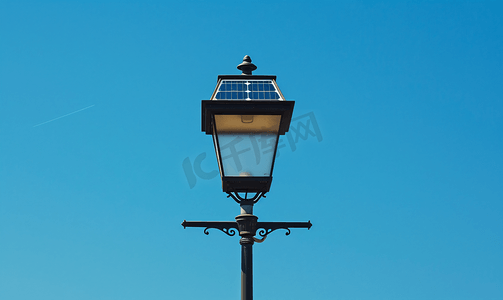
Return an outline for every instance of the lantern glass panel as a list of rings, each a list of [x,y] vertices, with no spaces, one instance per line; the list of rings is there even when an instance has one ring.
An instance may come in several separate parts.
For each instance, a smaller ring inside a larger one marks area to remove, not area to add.
[[[281,115],[215,115],[215,129],[214,136],[217,147],[217,155],[219,162],[221,171],[223,176],[245,176],[258,177],[271,176],[275,153],[277,145],[279,127],[281,119]]]

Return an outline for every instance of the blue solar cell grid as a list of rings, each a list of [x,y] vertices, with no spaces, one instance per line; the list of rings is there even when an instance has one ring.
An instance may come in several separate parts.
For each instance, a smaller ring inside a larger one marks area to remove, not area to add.
[[[223,80],[220,85],[217,93],[214,98],[217,100],[280,100],[281,98],[272,81],[271,80],[239,81]]]

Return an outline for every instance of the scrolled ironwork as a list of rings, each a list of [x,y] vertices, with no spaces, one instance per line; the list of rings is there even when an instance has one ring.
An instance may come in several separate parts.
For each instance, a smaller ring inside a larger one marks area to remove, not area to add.
[[[209,229],[217,229],[229,236],[235,236],[237,232],[243,237],[247,236],[248,237],[257,235],[264,238],[273,232],[279,229],[284,229],[287,236],[291,234],[291,228],[302,228],[309,229],[312,225],[310,221],[306,222],[257,222],[257,216],[245,214],[236,217],[236,222],[218,221],[186,221],[185,219],[181,225],[185,228],[190,227],[194,228],[195,227],[204,228],[204,234],[209,235]]]
[[[208,227],[203,230],[204,234],[209,235],[209,233],[208,229],[216,229],[221,231],[229,236],[234,236],[236,233],[236,229],[234,228],[224,228],[212,227]]]
[[[285,227],[280,227],[276,228],[261,228],[257,231],[259,236],[264,237],[264,238],[271,233],[279,229],[283,229],[287,231],[285,234],[286,236],[290,235],[291,231],[289,228]]]
[[[233,200],[239,204],[241,204],[244,202],[249,202],[254,204],[258,202],[262,197],[266,198],[265,192],[257,192],[253,197],[249,198],[248,199],[248,194],[246,191],[244,199],[238,192],[230,192],[226,193],[228,194],[227,198],[231,197]]]

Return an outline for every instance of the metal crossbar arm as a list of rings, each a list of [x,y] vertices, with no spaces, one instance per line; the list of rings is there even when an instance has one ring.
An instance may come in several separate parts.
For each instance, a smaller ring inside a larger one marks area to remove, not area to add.
[[[312,224],[309,220],[308,222],[257,222],[257,228],[307,228],[308,230],[311,228]]]
[[[276,230],[281,229],[287,230],[286,235],[290,235],[291,231],[289,230],[292,228],[305,228],[310,229],[312,225],[310,221],[306,222],[256,222],[256,227],[252,225],[251,232],[255,232],[255,229],[261,237],[265,237],[269,234]],[[239,232],[238,224],[237,222],[217,221],[186,221],[185,219],[181,225],[185,228],[189,227],[198,228],[205,228],[203,232],[207,235],[209,234],[208,229],[217,229],[221,231],[230,236],[234,236],[237,229]]]
[[[207,235],[209,234],[208,229],[217,229],[221,231],[230,236],[234,236],[236,233],[237,228],[238,230],[238,226],[236,222],[216,221],[188,221],[184,220],[181,225],[185,228],[190,227],[194,227],[205,228],[203,232]]]
[[[290,228],[305,228],[310,229],[312,225],[310,221],[306,222],[257,222],[257,229],[258,235],[259,235],[264,238],[269,234],[276,230],[280,229],[284,229],[288,231],[284,234],[286,235],[290,235],[291,231],[290,232]]]

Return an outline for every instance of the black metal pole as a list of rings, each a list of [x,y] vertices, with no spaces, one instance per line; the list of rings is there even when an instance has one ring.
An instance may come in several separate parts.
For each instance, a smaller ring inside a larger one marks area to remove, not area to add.
[[[253,243],[249,243],[245,244],[241,244],[241,300],[253,300],[253,259],[252,257]]]
[[[253,300],[253,266],[252,253],[254,241],[254,237],[257,229],[257,217],[253,215],[253,203],[241,203],[240,207],[242,213],[235,218],[238,226],[239,234],[241,237],[240,241],[241,247],[241,300]]]

